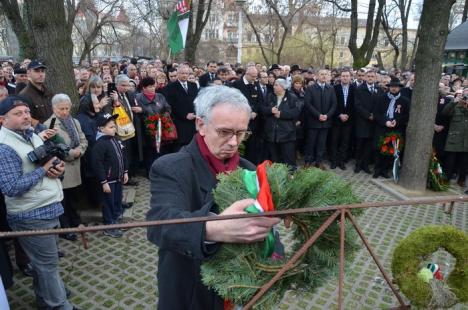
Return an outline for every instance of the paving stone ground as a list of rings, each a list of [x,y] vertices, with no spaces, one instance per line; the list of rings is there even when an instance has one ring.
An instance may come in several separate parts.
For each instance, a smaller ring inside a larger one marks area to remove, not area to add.
[[[146,229],[134,229],[126,232],[123,239],[115,239],[104,236],[100,233],[88,234],[90,245],[89,250],[83,250],[81,242],[71,242],[60,239],[60,248],[66,253],[66,257],[59,260],[62,278],[72,293],[72,303],[84,309],[123,309],[127,310],[148,309],[155,309],[158,297],[156,271],[158,257],[156,247],[146,241]],[[430,224],[452,224],[464,231],[468,231],[468,207],[456,206],[452,215],[445,214],[440,206],[403,206],[401,207],[367,209],[357,220],[386,270],[390,273],[391,256],[397,243],[419,227]],[[345,300],[345,309],[385,309],[399,305],[364,247],[358,252],[354,261],[346,263]],[[333,277],[321,288],[314,292],[289,291],[276,309],[337,309],[337,278]],[[351,183],[357,195],[367,202],[397,200],[388,193],[370,182],[371,177],[364,173],[354,174],[349,165],[347,171],[333,170]],[[14,286],[8,293],[11,309],[35,309],[31,278],[24,277],[16,269]],[[134,209],[132,213],[133,221],[143,220],[149,207],[149,183],[147,179],[139,178],[139,185],[136,190]],[[453,261],[445,253],[437,253],[437,261],[442,263],[442,269],[449,270],[453,265]],[[468,309],[468,305],[458,305],[452,309]],[[454,187],[457,191],[461,192],[460,188]]]

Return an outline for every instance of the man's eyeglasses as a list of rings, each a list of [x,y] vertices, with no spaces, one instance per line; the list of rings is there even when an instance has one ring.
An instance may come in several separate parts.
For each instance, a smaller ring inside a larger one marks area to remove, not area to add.
[[[237,141],[243,141],[249,138],[251,134],[251,132],[247,130],[243,130],[235,131],[234,130],[219,128],[221,129],[215,129],[218,135],[218,137],[226,141],[231,139],[235,134]]]

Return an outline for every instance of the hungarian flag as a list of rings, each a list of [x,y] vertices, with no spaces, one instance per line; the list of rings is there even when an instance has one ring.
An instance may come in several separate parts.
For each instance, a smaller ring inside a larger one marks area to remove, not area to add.
[[[168,28],[169,46],[172,54],[175,54],[185,48],[189,21],[190,5],[189,0],[179,0],[177,3],[175,12],[171,15],[168,21],[167,30]]]

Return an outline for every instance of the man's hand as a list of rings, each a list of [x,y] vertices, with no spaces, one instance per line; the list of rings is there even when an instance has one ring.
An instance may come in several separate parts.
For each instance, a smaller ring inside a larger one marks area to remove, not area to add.
[[[444,128],[444,126],[440,125],[434,124],[434,131],[438,133],[440,133]]]
[[[128,173],[124,173],[123,178],[123,184],[127,184],[127,183],[129,179]]]
[[[69,152],[69,155],[76,159],[77,157],[78,159],[81,155],[81,151],[77,148],[73,149],[72,148]]]
[[[278,224],[281,220],[278,218],[258,217],[256,218],[237,219],[218,221],[210,221],[206,222],[206,240],[209,241],[233,243],[249,243],[264,240],[268,234],[272,226]],[[252,199],[245,199],[234,203],[219,215],[247,214],[244,209],[253,204],[256,201]]]
[[[339,117],[342,122],[344,122],[348,121],[349,117],[349,115],[345,114],[340,114]]]
[[[132,108],[131,106],[131,110],[135,113],[142,113],[142,107],[137,106],[133,106]]]
[[[111,94],[111,96],[114,106],[120,106],[119,97],[117,91],[113,91]]]
[[[111,193],[111,189],[108,183],[104,183],[102,186],[103,192],[106,193]]]
[[[327,115],[320,114],[319,119],[319,120],[323,122],[327,121]]]
[[[49,139],[56,135],[57,134],[57,130],[55,129],[46,129],[38,134],[40,138],[44,141]]]
[[[48,161],[42,168],[46,171],[46,175],[50,178],[56,178],[60,177],[63,173],[65,169],[65,165],[63,161],[60,160],[56,157],[54,157]],[[55,165],[54,164],[55,161],[57,161]]]
[[[188,120],[194,120],[196,117],[194,113],[188,113],[186,117]]]

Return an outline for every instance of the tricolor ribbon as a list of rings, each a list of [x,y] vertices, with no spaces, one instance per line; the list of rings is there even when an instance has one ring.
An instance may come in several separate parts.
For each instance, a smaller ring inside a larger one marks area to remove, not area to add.
[[[267,167],[271,165],[271,161],[265,161],[258,166],[256,171],[243,170],[243,182],[251,198],[256,200],[254,204],[244,210],[248,213],[256,214],[275,210],[270,187],[267,176]],[[263,258],[271,257],[275,249],[275,233],[273,228],[272,228],[266,238],[263,253]],[[278,254],[279,255],[273,255],[273,258],[279,258],[282,256]]]

